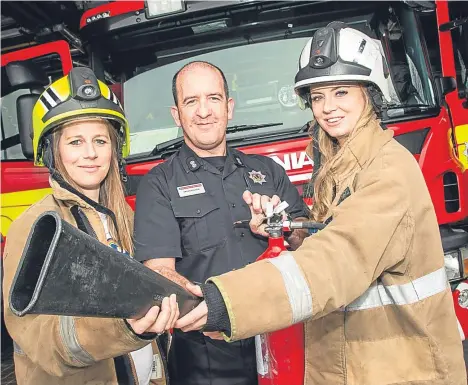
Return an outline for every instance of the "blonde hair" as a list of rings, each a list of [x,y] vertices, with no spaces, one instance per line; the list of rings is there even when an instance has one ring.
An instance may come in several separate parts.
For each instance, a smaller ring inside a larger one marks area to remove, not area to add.
[[[127,204],[125,198],[124,188],[119,170],[118,157],[118,142],[117,131],[109,121],[102,119],[98,120],[107,126],[111,141],[112,151],[111,164],[107,175],[101,184],[99,194],[99,204],[112,211],[115,215],[117,226],[116,228],[111,218],[107,216],[109,230],[114,239],[121,242],[120,246],[133,255],[132,226]],[[55,168],[65,181],[78,191],[82,192],[82,189],[75,183],[67,172],[64,166],[60,154],[59,147],[59,143],[63,130],[67,126],[67,122],[53,133],[53,152]]]
[[[341,147],[336,138],[331,137],[327,132],[319,127],[318,132],[318,138],[312,135],[312,131],[317,123],[315,120],[311,122],[309,130],[312,139],[306,149],[306,153],[313,159],[313,151],[319,151],[321,155],[321,161],[320,168],[314,174],[317,176],[311,182],[313,185],[313,205],[311,211],[311,219],[315,221],[324,221],[334,198],[334,193],[335,183],[330,170],[338,154],[342,148],[346,147],[348,142],[365,126],[372,120],[377,118],[375,111],[367,93],[364,88],[360,86],[365,98],[365,106],[357,123],[353,130]]]

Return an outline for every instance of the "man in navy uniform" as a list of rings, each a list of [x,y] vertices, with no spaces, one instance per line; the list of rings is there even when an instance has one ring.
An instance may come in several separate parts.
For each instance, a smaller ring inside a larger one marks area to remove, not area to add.
[[[257,155],[247,155],[226,146],[226,128],[233,115],[234,101],[229,96],[228,86],[224,75],[220,69],[210,63],[197,61],[187,64],[178,71],[173,80],[173,90],[175,106],[170,109],[175,123],[183,129],[184,143],[179,151],[162,164],[155,167],[142,179],[137,193],[135,223],[135,258],[154,270],[161,267],[173,269],[193,282],[204,282],[207,278],[240,268],[256,260],[267,248],[267,240],[260,224],[266,203],[270,201],[276,206],[282,199],[290,204],[287,212],[295,219],[308,217],[308,210],[297,190],[288,178],[284,169],[268,157]],[[172,385],[257,385],[255,349],[254,339],[230,343],[196,332],[185,333],[175,329],[169,355],[169,371]],[[295,230],[287,240],[292,247],[301,243],[306,234]],[[233,222],[251,218],[251,229],[233,228]]]

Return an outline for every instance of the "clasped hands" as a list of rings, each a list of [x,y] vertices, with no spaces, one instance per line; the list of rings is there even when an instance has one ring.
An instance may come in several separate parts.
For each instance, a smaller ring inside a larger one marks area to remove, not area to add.
[[[177,328],[185,332],[202,330],[205,326],[207,322],[208,310],[206,302],[202,301],[197,307],[187,314],[179,319],[179,309],[177,304],[175,295],[171,295],[168,299],[167,297],[162,301],[161,309],[157,306],[152,307],[143,318],[136,320],[126,320],[137,334],[141,334],[145,332],[153,332],[161,334],[170,329]],[[265,231],[266,223],[264,223],[267,206],[270,202],[275,207],[281,202],[280,198],[276,195],[269,197],[265,195],[253,194],[248,190],[243,193],[243,198],[245,202],[249,207],[251,214],[251,219],[249,223],[250,228],[253,233],[263,236],[269,236]],[[204,297],[200,286],[193,284],[184,277],[180,275],[171,268],[161,266],[153,269],[153,270],[184,287],[195,296]],[[223,335],[219,332],[203,332],[203,334],[213,339],[223,340]]]

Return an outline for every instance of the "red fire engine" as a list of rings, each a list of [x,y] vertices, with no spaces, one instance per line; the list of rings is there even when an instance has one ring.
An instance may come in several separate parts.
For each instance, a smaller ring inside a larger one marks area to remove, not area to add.
[[[131,153],[127,160],[129,178],[127,186],[128,200],[133,207],[139,179],[150,169],[176,151],[182,142],[181,129],[174,124],[168,108],[173,104],[171,77],[184,64],[193,60],[206,60],[219,66],[225,72],[231,93],[236,103],[235,116],[228,129],[228,145],[246,152],[267,155],[285,168],[290,178],[306,198],[313,164],[304,151],[308,141],[307,122],[311,120],[311,112],[299,110],[293,87],[300,50],[315,30],[334,20],[343,21],[380,41],[389,65],[391,84],[400,102],[388,110],[387,126],[395,132],[395,138],[413,154],[419,163],[430,191],[440,227],[448,277],[451,283],[460,332],[463,339],[468,332],[468,137],[468,11],[462,2],[434,1],[367,2],[279,1],[255,1],[245,0],[214,2],[172,0],[168,1],[94,2],[88,10],[84,2],[73,2],[81,5],[82,17],[76,25],[51,18],[49,24],[34,31],[24,28],[16,38],[16,47],[8,46],[2,49],[2,111],[1,146],[2,246],[10,224],[21,212],[49,191],[47,169],[33,167],[30,128],[32,106],[43,88],[50,81],[68,72],[72,66],[87,65],[109,83],[124,105],[131,127]],[[3,2],[11,18],[20,13],[17,7],[30,7],[29,3]],[[34,9],[23,11],[38,15],[41,3],[37,2]],[[70,6],[62,4],[67,13]]]

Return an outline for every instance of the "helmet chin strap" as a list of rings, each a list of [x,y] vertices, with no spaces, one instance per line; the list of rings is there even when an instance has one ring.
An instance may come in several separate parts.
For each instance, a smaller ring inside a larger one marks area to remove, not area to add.
[[[384,120],[388,120],[387,107],[387,103],[385,102],[383,94],[372,84],[368,84],[366,87],[366,90],[373,107],[378,119]]]
[[[314,187],[316,178],[319,170],[321,166],[321,161],[322,155],[319,149],[318,142],[319,137],[320,125],[314,120],[314,124],[311,130],[311,132],[314,144],[313,154],[313,171],[310,182],[311,190],[312,191],[311,198],[315,197],[315,192]]]
[[[118,241],[121,247],[122,245],[115,215],[111,210],[95,201],[89,198],[81,192],[76,189],[67,182],[65,180],[55,167],[55,163],[54,161],[52,139],[50,135],[44,139],[43,150],[43,163],[48,169],[51,176],[61,187],[77,196],[91,206],[97,211],[109,216],[112,220],[115,228],[117,232]]]
[[[126,163],[122,155],[123,139],[119,134],[118,132],[117,134],[117,158],[119,171],[121,178],[122,182],[125,183],[128,181],[128,178],[125,167]]]

